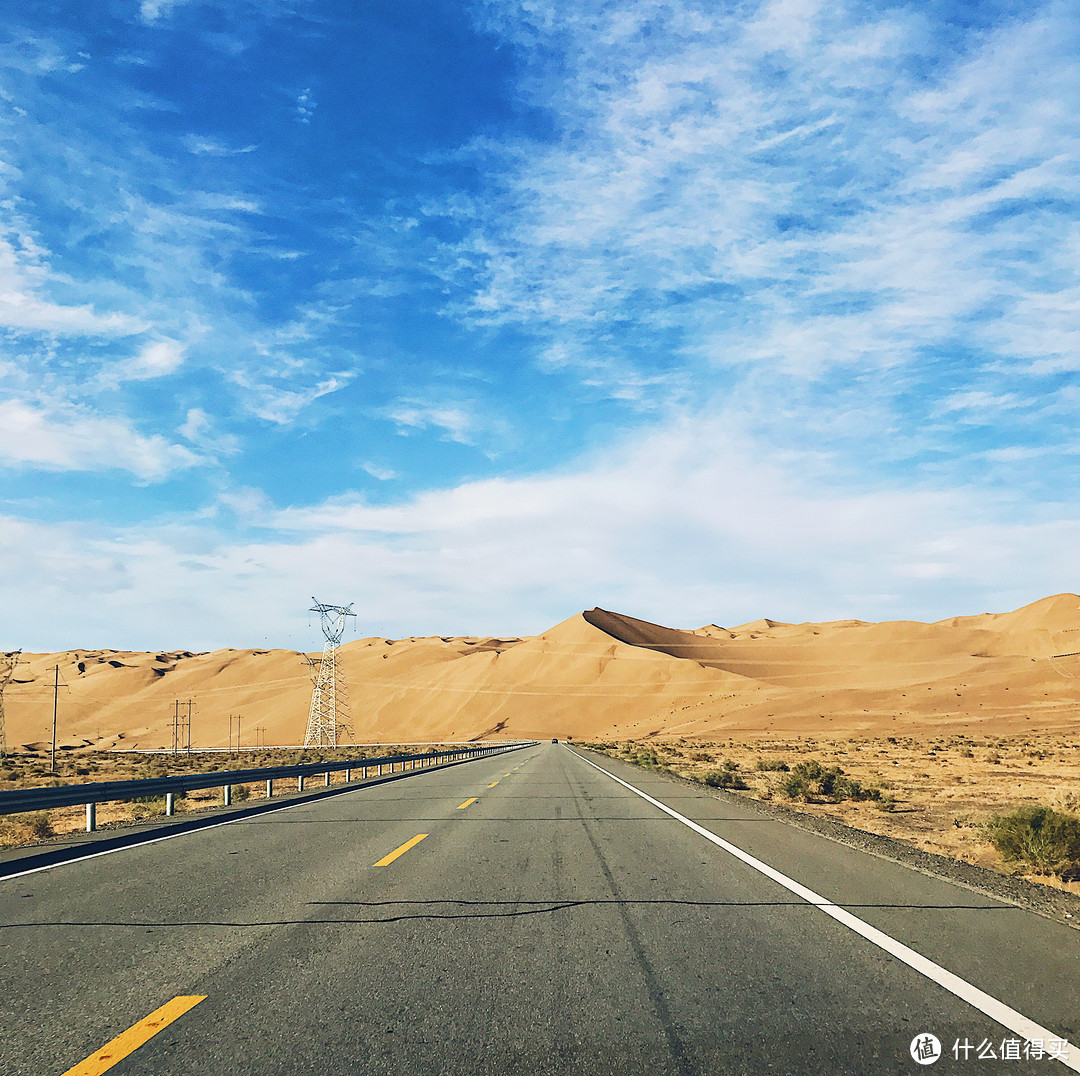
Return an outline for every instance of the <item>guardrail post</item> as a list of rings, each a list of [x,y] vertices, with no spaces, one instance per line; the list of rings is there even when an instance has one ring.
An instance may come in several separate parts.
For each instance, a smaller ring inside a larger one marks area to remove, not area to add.
[[[331,775],[330,771],[327,771],[324,776],[324,786],[329,787],[331,783]]]
[[[378,776],[382,776],[383,774],[383,764],[379,762],[378,767]]]
[[[363,765],[361,768],[361,779],[366,781],[367,777],[367,766]]]
[[[352,769],[348,767],[345,771],[345,779],[346,783],[350,783],[352,779]]]
[[[96,804],[92,802],[86,804],[86,832],[94,832],[96,828]]]
[[[173,816],[175,813],[175,794],[170,792],[171,793],[166,793],[165,802],[165,812],[166,816]]]
[[[298,792],[304,791],[305,780],[305,776],[302,774],[298,776]]]
[[[232,788],[231,784],[227,784],[222,787],[223,795],[223,806],[230,806],[232,801]]]
[[[267,779],[266,784],[266,798],[269,799],[273,797],[273,779]]]

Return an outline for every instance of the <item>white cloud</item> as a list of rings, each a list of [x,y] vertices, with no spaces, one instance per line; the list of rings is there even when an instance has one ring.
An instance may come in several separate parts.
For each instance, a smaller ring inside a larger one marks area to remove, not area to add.
[[[255,541],[226,532],[218,518],[97,534],[89,527],[13,524],[0,530],[7,570],[0,579],[0,602],[26,634],[11,645],[49,639],[49,645],[178,646],[308,645],[294,636],[311,592],[361,604],[361,631],[395,636],[455,632],[535,632],[594,603],[675,626],[739,622],[766,615],[785,620],[900,617],[930,620],[960,613],[1003,610],[1068,588],[1080,526],[1073,516],[1048,511],[1016,523],[1009,498],[967,490],[937,491],[906,486],[883,490],[837,489],[826,481],[808,482],[799,458],[780,460],[741,433],[703,435],[700,424],[688,422],[639,439],[569,472],[475,482],[378,507],[342,498],[311,509],[273,511],[260,491],[236,490],[218,500],[266,537]],[[41,611],[59,603],[69,610],[72,635],[61,639]],[[168,639],[148,610],[169,607]],[[31,596],[17,580],[42,579]]]
[[[45,253],[28,232],[11,230],[6,237],[0,237],[0,327],[17,331],[41,331],[65,334],[124,336],[144,331],[145,325],[137,319],[122,313],[99,313],[89,305],[70,305],[53,302],[40,293],[56,280],[45,263]]]
[[[190,408],[187,412],[184,423],[179,426],[177,432],[185,439],[199,448],[202,453],[208,456],[217,457],[234,454],[240,450],[240,439],[234,435],[215,430],[215,424],[209,415],[201,408]]]
[[[136,432],[125,418],[100,416],[72,407],[48,410],[15,400],[0,401],[0,461],[47,470],[70,471],[124,470],[143,480],[154,481],[163,479],[173,472],[199,463],[199,457],[184,447],[172,444],[159,435],[147,437]]]
[[[416,400],[403,400],[386,409],[385,416],[398,425],[403,430],[422,430],[432,428],[444,431],[446,439],[463,444],[473,444],[472,435],[475,429],[475,421],[473,416],[461,406],[444,406]]]
[[[218,157],[225,157],[251,153],[258,147],[252,144],[237,148],[230,147],[216,139],[198,136],[191,134],[184,137],[183,141],[186,148],[195,155],[206,155]]]
[[[1016,409],[1025,405],[1025,401],[1014,394],[1008,393],[996,395],[982,390],[971,390],[950,395],[941,402],[940,409],[941,413],[964,412],[966,418],[976,421],[992,422],[1003,411]]]
[[[390,468],[382,467],[370,462],[366,462],[361,465],[363,470],[372,477],[381,482],[395,480],[398,476],[397,472]]]
[[[170,375],[178,371],[184,363],[186,347],[178,341],[166,339],[148,341],[130,358],[116,363],[110,368],[102,371],[101,381],[105,384],[117,384],[121,382],[153,379]]]
[[[318,103],[313,98],[311,87],[302,90],[298,95],[296,99],[295,112],[297,121],[306,125],[310,123]]]
[[[234,383],[244,389],[246,406],[258,417],[278,425],[290,425],[301,412],[316,400],[339,390],[349,384],[355,376],[352,372],[342,371],[323,378],[309,387],[296,389],[282,387],[267,380],[255,380],[242,371],[235,371],[232,376]],[[302,369],[297,369],[294,381],[302,378]]]
[[[187,0],[141,0],[140,9],[140,16],[146,23],[152,23],[169,16],[175,8],[189,1]]]
[[[210,427],[209,417],[205,411],[199,408],[190,408],[187,413],[185,421],[177,430],[186,439],[193,442],[201,439],[208,431]]]

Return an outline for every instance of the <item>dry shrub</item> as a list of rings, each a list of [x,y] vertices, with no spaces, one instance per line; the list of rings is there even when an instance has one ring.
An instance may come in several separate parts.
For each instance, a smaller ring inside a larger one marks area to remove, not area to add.
[[[749,787],[735,769],[725,768],[720,770],[707,771],[699,776],[698,780],[710,787],[733,790],[743,790]]]
[[[1006,862],[1030,869],[1036,873],[1052,874],[1062,878],[1080,876],[1080,817],[1042,805],[1026,805],[992,818],[987,827],[990,840]]]
[[[15,814],[0,818],[0,846],[12,846],[36,840],[44,840],[56,835],[48,811],[38,811],[38,812]]]

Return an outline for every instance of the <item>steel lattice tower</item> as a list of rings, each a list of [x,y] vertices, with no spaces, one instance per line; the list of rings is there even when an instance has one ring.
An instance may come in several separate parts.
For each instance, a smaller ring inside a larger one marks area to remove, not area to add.
[[[0,653],[0,759],[6,757],[7,752],[4,701],[4,690],[13,676],[21,651]]]
[[[346,735],[351,738],[353,734],[350,718],[347,688],[344,676],[337,663],[337,649],[344,633],[347,618],[355,615],[349,606],[338,606],[321,603],[313,597],[315,604],[310,611],[319,613],[322,632],[326,640],[317,670],[313,659],[308,659],[313,668],[313,690],[304,746],[336,747]]]

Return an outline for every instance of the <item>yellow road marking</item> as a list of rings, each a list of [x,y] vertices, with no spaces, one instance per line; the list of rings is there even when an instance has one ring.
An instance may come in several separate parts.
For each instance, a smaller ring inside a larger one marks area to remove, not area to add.
[[[472,798],[468,799],[458,806],[456,809],[460,810],[466,808],[473,803],[478,801],[477,796]]]
[[[387,866],[426,838],[429,834],[419,834],[414,837],[375,863],[374,866]]]
[[[498,779],[487,786],[488,788],[492,788],[496,786],[499,782]]]
[[[160,1007],[109,1042],[87,1058],[65,1072],[62,1076],[99,1076],[128,1056],[154,1036],[206,998],[206,996],[178,996]]]

